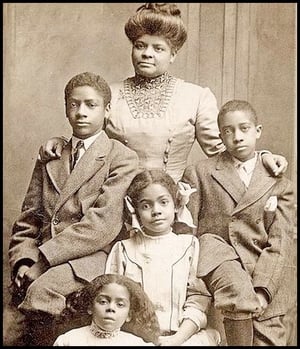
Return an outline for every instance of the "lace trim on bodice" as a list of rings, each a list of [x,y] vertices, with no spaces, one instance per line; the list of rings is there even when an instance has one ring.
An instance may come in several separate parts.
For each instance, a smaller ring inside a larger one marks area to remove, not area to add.
[[[107,331],[103,330],[100,328],[92,321],[92,322],[89,328],[91,332],[95,337],[104,339],[108,339],[113,338],[119,335],[120,331],[120,329],[119,328],[115,330],[111,331]]]
[[[124,93],[130,110],[132,114],[133,118],[151,118],[162,117],[167,109],[174,90],[177,79],[166,72],[160,76],[155,78],[147,78],[137,75],[133,77],[129,78],[124,81]]]

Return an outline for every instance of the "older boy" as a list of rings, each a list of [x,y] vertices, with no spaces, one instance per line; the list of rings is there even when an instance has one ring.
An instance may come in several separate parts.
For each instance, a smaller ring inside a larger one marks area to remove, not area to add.
[[[295,267],[292,255],[293,245],[293,201],[292,184],[288,179],[271,177],[262,164],[255,150],[257,139],[261,137],[262,126],[258,125],[255,111],[248,102],[235,100],[227,102],[221,109],[218,116],[218,124],[222,141],[226,147],[226,151],[213,158],[201,162],[186,169],[183,180],[198,190],[191,196],[189,206],[194,218],[200,243],[200,254],[198,268],[198,276],[203,278],[214,298],[215,307],[221,310],[224,316],[224,325],[228,346],[259,346],[264,345],[287,346],[286,330],[284,326],[283,319],[295,296],[295,290],[292,286],[295,275]]]
[[[100,76],[86,72],[73,77],[65,87],[65,95],[66,115],[73,131],[72,137],[62,153],[61,158],[44,164],[40,161],[36,162],[31,181],[22,208],[21,214],[13,227],[9,251],[9,255],[13,285],[12,306],[19,306],[16,315],[4,330],[4,340],[7,345],[18,345],[15,340],[23,338],[26,323],[35,333],[27,344],[52,345],[50,333],[55,318],[60,315],[65,306],[65,296],[81,287],[103,272],[109,245],[116,238],[122,227],[123,198],[128,186],[138,170],[138,156],[118,141],[109,139],[103,130],[105,114],[109,109],[111,94],[109,86]]]

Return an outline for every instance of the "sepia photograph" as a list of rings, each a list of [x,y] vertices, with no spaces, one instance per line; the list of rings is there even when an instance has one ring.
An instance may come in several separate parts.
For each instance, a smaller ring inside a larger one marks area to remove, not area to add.
[[[3,3],[3,346],[297,346],[297,3]]]

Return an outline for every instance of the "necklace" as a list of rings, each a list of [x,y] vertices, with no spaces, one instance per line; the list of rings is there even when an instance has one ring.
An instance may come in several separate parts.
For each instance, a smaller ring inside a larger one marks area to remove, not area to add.
[[[107,339],[115,337],[120,333],[120,329],[117,329],[113,331],[107,331],[103,330],[97,326],[93,321],[90,326],[90,330],[93,335],[98,338]]]
[[[174,90],[177,79],[169,74],[167,71],[165,73],[155,78],[151,78],[143,77],[139,75],[129,78],[124,81],[124,93],[130,110],[132,114],[133,118],[149,118],[162,117],[164,114],[167,108]]]

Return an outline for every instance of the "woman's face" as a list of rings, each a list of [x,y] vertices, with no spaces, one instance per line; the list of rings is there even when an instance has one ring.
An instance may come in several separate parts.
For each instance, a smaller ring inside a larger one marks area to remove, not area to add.
[[[132,52],[132,61],[136,74],[147,77],[153,78],[158,76],[166,72],[169,68],[170,64],[174,62],[176,54],[171,48],[167,41],[162,36],[158,36],[145,34],[135,41],[133,45]]]

